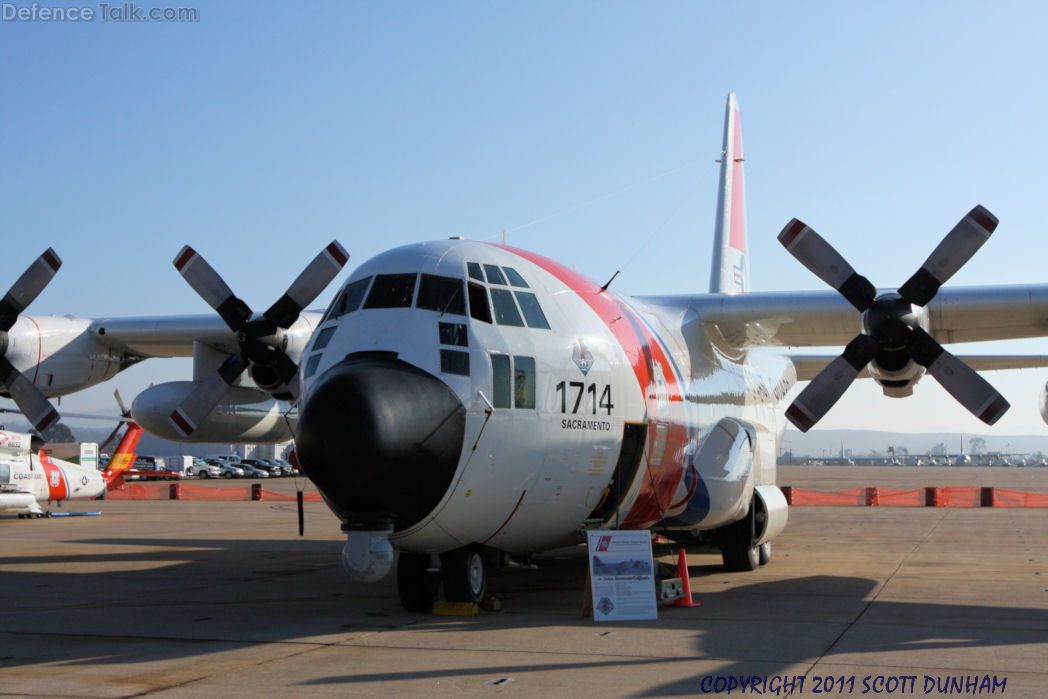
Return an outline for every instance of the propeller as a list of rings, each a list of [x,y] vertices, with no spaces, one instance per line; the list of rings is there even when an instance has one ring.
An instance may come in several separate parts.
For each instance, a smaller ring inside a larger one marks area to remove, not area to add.
[[[0,381],[21,412],[40,434],[59,419],[58,413],[35,385],[16,369],[4,355],[8,346],[8,332],[15,323],[19,315],[39,294],[56,274],[62,263],[60,259],[52,248],[48,248],[24,272],[0,301]]]
[[[872,283],[859,273],[821,236],[801,221],[793,218],[780,233],[777,240],[801,263],[844,297],[863,315],[863,331],[845,346],[844,352],[812,379],[786,411],[787,419],[805,433],[826,414],[866,365],[876,358],[881,365],[904,367],[909,359],[924,367],[958,402],[984,422],[993,425],[1010,407],[1002,395],[968,365],[947,351],[921,327],[918,307],[924,307],[933,299],[942,285],[967,262],[995,230],[999,220],[981,205],[974,208],[947,234],[920,268],[895,292],[878,293]]]
[[[104,452],[106,448],[114,439],[120,430],[125,425],[122,419],[109,435],[99,446],[99,453]],[[121,418],[129,419],[131,416],[131,411],[125,406],[118,388],[114,392],[114,396],[120,410],[120,414]]]
[[[207,417],[245,370],[250,368],[252,377],[260,387],[282,400],[295,400],[297,396],[296,378],[299,366],[283,351],[287,340],[285,332],[298,318],[301,311],[317,297],[348,261],[349,255],[337,241],[333,241],[316,256],[290,286],[284,295],[257,318],[246,303],[235,295],[217,272],[191,247],[185,246],[174,259],[174,266],[190,285],[221,317],[234,334],[238,345],[238,351],[228,357],[216,372],[200,383],[169,416],[169,422],[183,437],[189,437]]]

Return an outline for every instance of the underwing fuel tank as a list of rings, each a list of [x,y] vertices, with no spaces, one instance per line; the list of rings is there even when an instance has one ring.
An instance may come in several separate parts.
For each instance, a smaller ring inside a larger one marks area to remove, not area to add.
[[[188,438],[176,431],[168,418],[198,384],[190,380],[155,385],[140,393],[133,402],[132,415],[136,422],[147,431],[163,439],[206,443],[223,442],[276,443],[292,439],[290,419],[284,416],[286,408],[263,392],[250,388],[232,387],[223,400],[200,426]]]

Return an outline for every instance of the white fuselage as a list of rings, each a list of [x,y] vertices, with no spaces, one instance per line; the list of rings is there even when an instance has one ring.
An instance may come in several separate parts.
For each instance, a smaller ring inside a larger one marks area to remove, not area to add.
[[[396,519],[392,543],[409,551],[441,552],[477,542],[514,553],[538,551],[576,540],[582,527],[610,523],[623,527],[716,528],[745,517],[755,485],[774,484],[776,447],[784,425],[773,409],[795,380],[792,363],[768,351],[729,354],[684,320],[686,309],[623,300],[567,268],[534,254],[501,246],[455,240],[400,247],[366,262],[351,276],[303,354],[305,405],[314,389],[348,357],[385,353],[444,382],[464,409],[464,428],[453,474],[424,516]],[[397,307],[368,307],[382,275],[417,275],[455,280],[470,304],[451,298],[433,311],[421,276]],[[331,507],[346,522],[368,507],[366,493],[343,499],[314,476]],[[331,444],[346,454],[335,468],[382,470],[383,464],[354,464],[352,443]],[[386,475],[403,481],[397,486],[410,490],[411,473]],[[351,298],[348,313],[339,308],[348,290]]]
[[[100,497],[106,491],[106,483],[101,472],[62,460],[51,458],[41,451],[37,452],[32,447],[29,435],[0,431],[0,512],[38,515],[41,511],[38,503],[75,499],[91,499]]]

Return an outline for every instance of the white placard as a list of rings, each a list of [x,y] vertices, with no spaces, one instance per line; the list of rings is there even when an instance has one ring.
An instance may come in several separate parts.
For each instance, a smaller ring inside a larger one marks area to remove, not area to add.
[[[588,532],[589,561],[594,621],[611,621],[657,619],[657,607],[650,531],[616,531],[592,530]]]

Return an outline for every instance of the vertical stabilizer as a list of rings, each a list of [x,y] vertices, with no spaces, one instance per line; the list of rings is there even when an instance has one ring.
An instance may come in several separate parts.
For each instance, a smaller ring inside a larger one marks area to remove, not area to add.
[[[735,293],[749,291],[748,246],[747,241],[741,124],[737,101],[734,93],[729,93],[727,102],[719,184],[710,288],[710,293]]]

